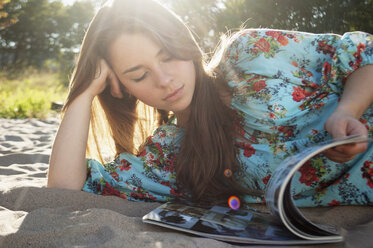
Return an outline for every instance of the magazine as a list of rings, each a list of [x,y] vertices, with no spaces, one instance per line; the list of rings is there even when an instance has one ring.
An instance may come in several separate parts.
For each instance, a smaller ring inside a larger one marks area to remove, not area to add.
[[[234,243],[257,244],[280,244],[284,245],[299,244],[334,243],[343,241],[343,237],[338,229],[329,225],[313,223],[302,214],[295,205],[292,198],[290,190],[292,177],[303,164],[312,157],[327,149],[345,144],[372,141],[367,138],[360,136],[350,136],[345,138],[323,142],[308,148],[297,154],[289,157],[280,164],[273,173],[265,193],[266,204],[268,208],[268,212],[259,211],[255,209],[247,207],[236,210],[223,206],[215,206],[207,208],[193,205],[175,202],[170,202],[162,205],[152,211],[143,217],[143,222],[152,224],[196,235]]]

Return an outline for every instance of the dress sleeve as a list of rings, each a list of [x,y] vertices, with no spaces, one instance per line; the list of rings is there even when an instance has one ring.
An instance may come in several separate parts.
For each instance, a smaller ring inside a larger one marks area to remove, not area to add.
[[[158,129],[153,135],[148,138],[140,154],[136,156],[131,154],[125,153],[121,154],[110,163],[102,164],[98,160],[87,159],[87,180],[82,190],[88,192],[103,195],[115,195],[125,199],[137,201],[154,201],[163,202],[168,201],[178,196],[181,197],[184,195],[178,192],[176,185],[174,169],[175,159],[175,152],[170,145],[170,141],[175,134],[175,130],[163,127]]]
[[[359,32],[353,32],[347,33],[342,36],[335,34],[315,34],[302,32],[266,29],[248,29],[239,32],[232,37],[229,45],[221,62],[220,67],[225,74],[229,85],[237,91],[254,94],[264,88],[264,83],[258,83],[258,81],[272,79],[279,79],[288,84],[292,84],[296,86],[312,87],[341,81],[351,73],[358,68],[368,64],[373,64],[373,36],[367,33]]]
[[[333,58],[333,64],[332,68],[335,68],[338,75],[339,75],[343,78],[347,77],[347,76],[357,69],[368,64],[373,64],[373,35],[367,33],[361,32],[348,32],[343,35],[340,40],[337,44],[335,50],[335,54]]]

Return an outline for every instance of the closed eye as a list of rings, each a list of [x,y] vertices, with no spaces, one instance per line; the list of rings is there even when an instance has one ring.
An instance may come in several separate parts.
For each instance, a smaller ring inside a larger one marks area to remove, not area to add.
[[[163,62],[168,62],[172,60],[173,60],[173,56],[170,56],[166,57],[166,58],[161,61]]]
[[[140,78],[134,79],[132,79],[136,82],[139,82],[143,80],[147,77],[148,72],[145,72]]]

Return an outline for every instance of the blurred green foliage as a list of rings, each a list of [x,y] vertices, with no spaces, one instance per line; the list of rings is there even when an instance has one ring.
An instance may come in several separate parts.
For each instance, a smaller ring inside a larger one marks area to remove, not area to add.
[[[15,79],[10,79],[0,75],[1,84],[0,85],[0,118],[37,118],[44,119],[57,114],[57,112],[50,111],[52,102],[59,102],[64,100],[66,96],[66,91],[60,83],[59,84],[58,74],[35,72],[37,71],[26,71],[23,76]]]
[[[94,5],[93,1],[79,1],[70,6],[63,5],[60,1],[38,0],[12,0],[3,6],[3,11],[9,15],[0,20],[0,25],[7,22],[9,17],[17,18],[17,22],[0,31],[0,67],[9,74],[17,76],[21,72],[30,67],[38,69],[43,69],[47,66],[45,62],[52,59],[55,60],[54,67],[46,68],[51,70],[60,72],[63,83],[67,85],[68,79],[68,74],[70,74],[74,65],[74,59],[78,51],[85,32],[94,13]]]

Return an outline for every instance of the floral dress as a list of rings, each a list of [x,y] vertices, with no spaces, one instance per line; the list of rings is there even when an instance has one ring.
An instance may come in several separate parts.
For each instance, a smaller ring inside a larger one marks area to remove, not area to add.
[[[235,91],[230,106],[240,115],[239,128],[240,134],[245,138],[236,141],[241,172],[234,175],[243,186],[264,191],[274,169],[287,157],[315,143],[331,138],[322,126],[337,106],[343,92],[343,84],[346,77],[357,69],[367,64],[373,64],[373,36],[367,33],[357,32],[347,33],[343,36],[331,34],[318,34],[266,29],[250,29],[239,33],[227,49],[220,65],[229,85]],[[114,161],[103,165],[92,159],[87,160],[88,175],[83,190],[88,192],[105,195],[116,195],[125,199],[162,202],[185,196],[177,189],[175,173],[175,163],[184,131],[171,123],[160,127],[147,140],[142,151],[136,156],[129,154],[120,154]],[[369,143],[367,153],[360,154],[347,163],[336,163],[321,155],[315,156],[302,167],[294,176],[291,190],[297,206],[368,205],[373,203],[373,144]],[[373,133],[373,106],[370,106],[360,119],[369,131],[371,137]],[[248,203],[264,203],[264,199],[247,195],[242,200]]]

